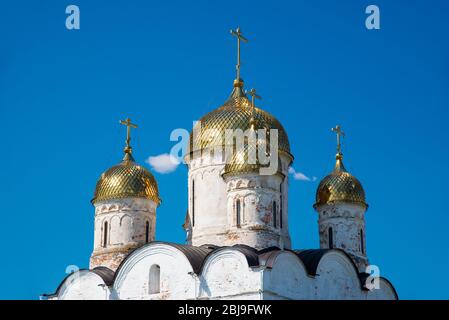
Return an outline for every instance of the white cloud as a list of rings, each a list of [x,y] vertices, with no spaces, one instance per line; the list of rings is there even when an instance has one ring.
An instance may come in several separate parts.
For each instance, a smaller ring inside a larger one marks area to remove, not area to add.
[[[315,176],[311,177],[309,177],[304,174],[300,172],[297,172],[293,167],[289,167],[289,172],[292,176],[294,180],[306,181],[311,182],[316,181],[317,179]]]
[[[165,153],[155,156],[150,156],[146,161],[152,168],[155,171],[159,173],[164,174],[169,173],[175,171],[178,166],[180,163],[178,159],[172,155],[168,154],[169,153]]]

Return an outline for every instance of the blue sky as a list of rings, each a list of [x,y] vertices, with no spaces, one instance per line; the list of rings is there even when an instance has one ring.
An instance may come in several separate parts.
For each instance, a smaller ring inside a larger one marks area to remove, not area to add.
[[[449,262],[449,214],[446,200],[448,192],[449,84],[449,1],[439,1],[240,1],[238,6],[222,1],[19,1],[2,2],[0,13],[0,132],[2,137],[0,235],[3,251],[0,260],[0,299],[36,299],[41,293],[54,291],[64,276],[67,265],[87,266],[93,243],[93,209],[90,202],[98,175],[121,160],[125,132],[117,120],[129,117],[139,124],[132,141],[136,160],[143,164],[148,157],[168,152],[173,145],[168,138],[174,128],[191,128],[192,122],[224,102],[231,90],[235,67],[235,41],[228,32],[239,24],[250,41],[242,50],[242,75],[248,87],[256,87],[264,99],[258,105],[277,116],[288,132],[297,171],[319,178],[314,182],[291,180],[289,210],[290,231],[295,248],[318,248],[317,216],[312,207],[318,181],[331,171],[334,163],[335,139],[329,128],[339,123],[346,133],[343,146],[346,168],[362,181],[370,207],[367,213],[367,251],[371,263],[379,265],[381,274],[390,279],[403,299],[449,299],[449,280],[445,275]],[[157,240],[184,242],[182,226],[187,204],[186,167],[180,165],[176,171],[164,175],[155,173],[163,202],[157,213]],[[79,5],[81,12],[81,30],[70,31],[65,28],[65,7],[70,4]],[[371,4],[379,5],[381,13],[381,30],[365,29],[365,8]]]

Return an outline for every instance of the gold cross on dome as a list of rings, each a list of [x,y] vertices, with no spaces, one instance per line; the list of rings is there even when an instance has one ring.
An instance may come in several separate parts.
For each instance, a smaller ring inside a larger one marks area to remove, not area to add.
[[[130,153],[132,149],[131,150],[130,142],[131,138],[130,134],[131,132],[131,128],[137,128],[137,125],[132,123],[130,118],[128,118],[124,120],[120,120],[120,124],[127,126],[127,134],[126,143],[125,152]]]
[[[331,130],[336,133],[337,139],[337,152],[340,156],[341,154],[341,137],[344,137],[345,135],[346,134],[342,131],[340,126],[339,125],[335,125],[337,126],[331,129]]]
[[[240,27],[237,27],[236,31],[231,29],[230,34],[236,37],[237,37],[237,63],[236,67],[237,75],[236,81],[240,81],[240,41],[247,43],[248,41],[242,34]]]
[[[246,91],[248,92],[246,93],[250,95],[252,99],[251,100],[251,105],[254,110],[255,104],[255,99],[257,99],[261,100],[262,98],[261,96],[257,94],[256,89],[252,88],[250,91]]]
[[[248,93],[251,97],[251,112],[250,125],[251,129],[254,129],[255,119],[254,120],[255,106],[255,100],[256,98],[261,100],[263,98],[259,95],[257,95],[256,90],[257,89],[252,88],[251,90],[246,92],[247,95]]]

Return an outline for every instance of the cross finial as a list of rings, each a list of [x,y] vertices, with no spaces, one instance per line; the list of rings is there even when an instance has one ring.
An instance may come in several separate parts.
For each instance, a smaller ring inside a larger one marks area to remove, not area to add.
[[[240,75],[240,41],[247,43],[248,41],[242,34],[240,27],[237,27],[236,31],[231,29],[230,34],[236,37],[237,37],[237,60],[236,71],[237,73],[236,82],[239,83],[241,82]]]
[[[257,94],[256,89],[252,88],[251,90],[246,92],[247,95],[248,93],[251,97],[251,113],[250,124],[252,129],[254,129],[254,125],[255,119],[254,120],[255,104],[255,99],[257,99],[261,100],[262,98],[261,96]]]
[[[132,128],[137,128],[137,125],[132,123],[130,118],[128,118],[124,120],[120,120],[120,124],[127,126],[127,131],[126,146],[124,150],[124,151],[126,154],[130,154],[132,153],[132,149],[130,145],[131,135],[130,137],[131,129]]]
[[[342,158],[341,145],[341,140],[340,138],[345,136],[345,133],[342,131],[340,126],[338,125],[335,126],[335,127],[331,129],[332,131],[336,133],[337,139],[337,158]]]
[[[249,91],[247,91],[247,95],[248,94],[252,97],[251,101],[252,105],[253,110],[255,106],[254,102],[256,98],[257,99],[261,100],[262,98],[261,96],[257,94],[256,89],[253,88]]]

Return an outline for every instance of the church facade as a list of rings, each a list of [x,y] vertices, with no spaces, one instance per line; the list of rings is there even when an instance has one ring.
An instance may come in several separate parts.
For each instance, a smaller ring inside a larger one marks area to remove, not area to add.
[[[345,169],[340,144],[341,130],[339,126],[334,128],[338,139],[335,169],[318,185],[314,207],[317,213],[320,248],[299,250],[291,247],[289,224],[289,168],[293,161],[287,132],[274,116],[255,105],[256,91],[246,92],[240,74],[240,41],[247,41],[238,29],[231,32],[237,38],[238,46],[237,75],[230,95],[223,105],[207,114],[197,123],[190,136],[189,149],[184,159],[188,169],[188,208],[183,227],[186,232],[186,244],[178,244],[155,240],[157,209],[161,203],[156,179],[149,171],[134,160],[130,143],[130,129],[135,126],[129,119],[122,121],[128,131],[123,160],[103,173],[98,180],[92,202],[95,211],[94,224],[94,242],[89,269],[80,270],[67,276],[53,294],[45,295],[50,300],[83,299],[114,300],[123,299],[154,300],[181,299],[346,299],[369,300],[376,299],[393,300],[398,298],[393,285],[385,278],[371,276],[366,246],[365,214],[368,207],[361,182]],[[239,136],[234,133],[244,133],[240,149],[234,147]],[[270,161],[269,165],[258,156],[263,153]]]

